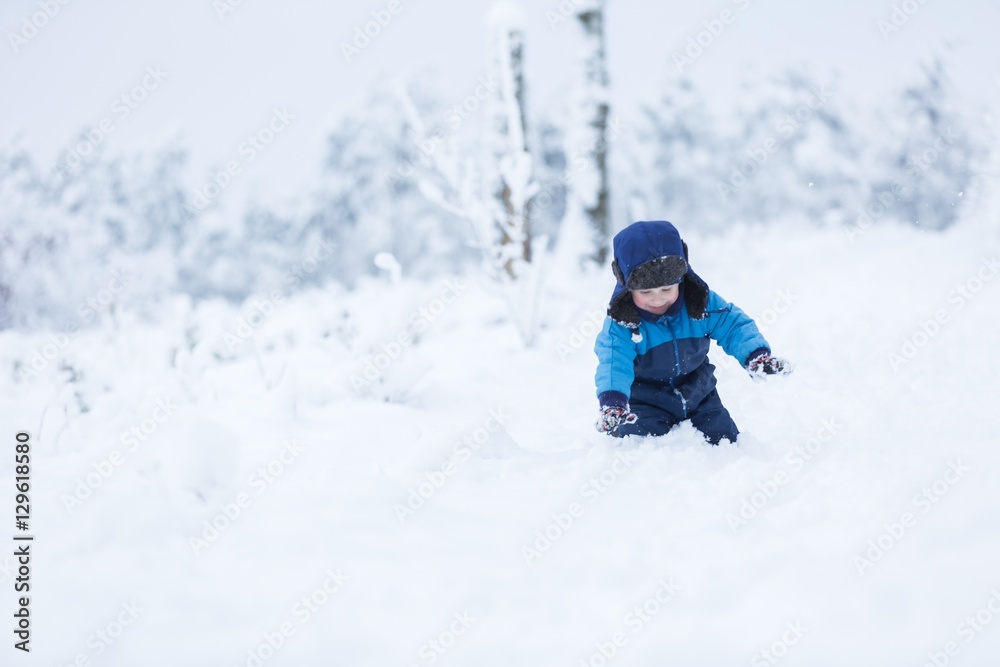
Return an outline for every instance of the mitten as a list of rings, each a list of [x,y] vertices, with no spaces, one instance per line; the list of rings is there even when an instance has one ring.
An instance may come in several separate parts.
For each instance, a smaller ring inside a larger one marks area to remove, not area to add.
[[[746,368],[752,378],[759,381],[764,379],[765,375],[787,375],[791,373],[793,369],[792,364],[786,360],[778,357],[773,357],[768,350],[761,350],[752,354],[747,363]]]
[[[622,423],[633,424],[638,420],[637,415],[631,412],[627,403],[624,407],[616,406],[601,406],[601,415],[596,424],[596,430],[607,433],[613,433]]]

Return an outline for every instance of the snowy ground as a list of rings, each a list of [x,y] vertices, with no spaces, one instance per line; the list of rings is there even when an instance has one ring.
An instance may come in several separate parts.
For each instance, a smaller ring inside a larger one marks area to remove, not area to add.
[[[988,421],[999,395],[997,237],[968,226],[943,235],[874,228],[850,242],[842,232],[735,231],[724,238],[689,238],[693,265],[715,290],[757,318],[776,351],[798,365],[791,377],[757,385],[713,348],[722,396],[743,431],[739,446],[708,447],[688,425],[660,438],[618,442],[596,433],[592,313],[601,313],[613,283],[610,272],[575,279],[550,275],[542,334],[536,349],[523,349],[501,303],[474,275],[428,283],[368,280],[353,294],[331,289],[283,299],[246,341],[229,346],[250,309],[175,300],[159,305],[159,322],[145,323],[121,313],[65,342],[57,333],[0,333],[2,420],[9,442],[18,428],[32,432],[33,650],[16,664],[51,665],[667,665],[994,665],[1000,650],[1000,480],[996,428]],[[402,333],[399,356],[363,387],[366,364]],[[4,614],[11,626],[13,558],[0,556]],[[0,461],[0,481],[12,506],[13,456]],[[37,350],[40,372],[19,379]]]

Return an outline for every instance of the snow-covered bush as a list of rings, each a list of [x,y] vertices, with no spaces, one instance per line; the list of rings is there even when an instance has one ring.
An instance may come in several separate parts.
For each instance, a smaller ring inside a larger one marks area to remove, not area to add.
[[[42,172],[26,153],[15,148],[0,152],[0,196],[5,204],[0,209],[0,327],[46,325],[62,328],[82,327],[126,303],[139,310],[154,307],[158,296],[176,288],[177,259],[188,232],[179,180],[184,154],[173,150],[117,158],[112,160],[97,159],[76,170]]]
[[[895,107],[879,114],[878,128],[881,135],[875,160],[879,172],[870,186],[868,217],[873,221],[880,217],[889,217],[929,229],[943,229],[953,224],[964,201],[963,196],[974,179],[976,164],[982,159],[982,153],[952,99],[950,82],[941,58],[923,67],[919,78],[904,89]]]
[[[829,226],[864,225],[891,219],[939,229],[953,224],[980,157],[969,138],[969,125],[950,102],[948,78],[941,60],[924,69],[919,80],[899,92],[897,104],[887,112],[871,107],[861,110],[848,105],[835,81],[821,81],[794,69],[769,78],[749,74],[742,85],[738,103],[724,115],[708,110],[704,95],[691,80],[683,79],[670,86],[656,106],[648,107],[638,133],[639,142],[653,146],[646,154],[633,147],[635,182],[642,185],[633,195],[645,199],[655,215],[710,229],[722,230],[734,222],[809,224]]]

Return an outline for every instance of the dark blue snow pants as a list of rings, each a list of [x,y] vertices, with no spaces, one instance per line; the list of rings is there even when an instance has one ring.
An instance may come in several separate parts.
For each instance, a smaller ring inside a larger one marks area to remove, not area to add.
[[[663,435],[680,422],[689,419],[694,427],[701,431],[712,445],[716,445],[724,438],[735,444],[739,432],[728,411],[723,405],[717,391],[713,389],[699,405],[685,417],[676,415],[658,406],[639,403],[630,404],[631,410],[639,417],[635,424],[622,424],[611,434],[617,437],[623,437],[627,435]]]

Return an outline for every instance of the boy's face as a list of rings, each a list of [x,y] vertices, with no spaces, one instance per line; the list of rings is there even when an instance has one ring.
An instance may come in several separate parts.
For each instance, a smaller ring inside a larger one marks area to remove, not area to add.
[[[637,307],[648,312],[658,315],[662,315],[677,301],[679,293],[679,284],[673,284],[675,285],[663,286],[651,289],[637,290],[630,290],[634,302]]]

